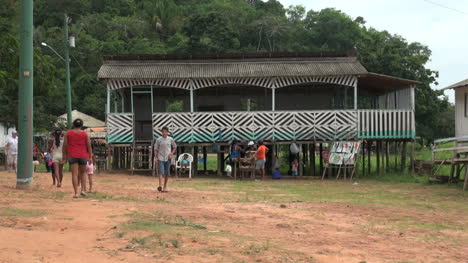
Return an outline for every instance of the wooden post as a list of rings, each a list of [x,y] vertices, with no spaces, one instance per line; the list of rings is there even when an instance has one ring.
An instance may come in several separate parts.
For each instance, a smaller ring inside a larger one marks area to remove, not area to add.
[[[381,145],[380,141],[376,141],[376,170],[379,176],[380,174],[381,176],[381,172],[380,168],[381,168],[380,162],[381,158],[380,160],[381,154],[380,156],[381,151],[380,147]]]
[[[193,155],[194,158],[193,163],[194,164],[193,167],[193,172],[192,176],[197,176],[198,174],[198,159],[199,161],[198,154],[198,146],[194,146],[193,149],[194,154]]]
[[[302,163],[304,162],[304,158],[302,158],[301,153],[305,152],[304,151],[304,148],[303,150],[301,143],[299,147],[300,148],[300,152],[296,155],[298,155],[298,171],[299,177],[302,177],[303,175],[303,167]]]
[[[323,173],[323,168],[324,170],[323,164],[323,160],[322,156],[323,152],[323,145],[321,142],[319,145],[319,163],[320,175],[324,174]]]
[[[372,142],[370,141],[367,142],[368,154],[368,175],[372,174],[371,173],[371,158]]]
[[[385,170],[388,171],[389,169],[389,143],[387,140],[385,143]]]
[[[223,172],[222,166],[223,158],[221,148],[220,150],[217,154],[217,174],[218,176],[222,176]]]
[[[402,148],[401,163],[401,170],[404,171],[406,166],[406,162],[407,154],[406,148],[407,142],[405,142],[407,141],[403,142]]]
[[[206,146],[203,146],[203,157],[204,161],[203,166],[204,170],[204,174],[207,175],[207,151]]]
[[[365,145],[366,147],[364,140],[361,145],[362,157],[361,161],[362,163],[362,174],[365,175]],[[356,166],[356,170],[357,172],[357,168]]]
[[[411,174],[413,175],[415,171],[415,167],[414,154],[415,141],[413,139],[411,142],[410,162],[410,166]]]
[[[394,155],[395,153],[395,162],[394,167],[395,165],[395,170],[398,170],[398,151],[399,153],[398,148],[398,142],[395,142]]]
[[[309,146],[309,151],[310,169],[310,176],[315,176],[315,142],[310,145]]]
[[[465,163],[465,171],[464,182],[463,191],[465,191],[467,187],[468,183],[468,163]]]

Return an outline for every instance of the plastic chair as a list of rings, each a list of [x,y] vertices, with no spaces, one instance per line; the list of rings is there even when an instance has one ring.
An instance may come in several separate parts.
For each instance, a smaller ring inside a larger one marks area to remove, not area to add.
[[[189,178],[191,178],[192,174],[192,163],[194,159],[192,155],[188,153],[182,153],[178,158],[175,165],[176,175],[177,178],[178,170],[179,169],[188,169],[189,173]],[[187,155],[188,156],[187,161],[188,159],[189,163],[188,167],[183,167],[182,164],[182,160],[183,160],[185,155]]]

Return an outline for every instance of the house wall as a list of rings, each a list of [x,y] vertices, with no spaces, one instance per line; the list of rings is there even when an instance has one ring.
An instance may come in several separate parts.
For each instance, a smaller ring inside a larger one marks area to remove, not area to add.
[[[406,88],[392,92],[387,93],[378,97],[378,108],[381,109],[410,109],[412,108],[411,97],[411,88]]]
[[[462,136],[468,135],[468,105],[466,105],[468,98],[468,85],[467,87],[459,88],[455,89],[455,133],[457,137]]]

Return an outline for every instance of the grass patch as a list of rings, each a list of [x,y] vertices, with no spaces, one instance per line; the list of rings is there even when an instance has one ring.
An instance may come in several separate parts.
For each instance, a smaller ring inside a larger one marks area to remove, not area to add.
[[[148,201],[157,202],[162,202],[166,200],[162,198],[156,200],[144,199],[140,199],[135,197],[129,196],[115,196],[108,194],[100,192],[92,192],[94,193],[90,193],[84,198],[91,199],[102,201],[120,201],[139,202],[150,202]]]
[[[247,255],[254,255],[262,253],[265,251],[269,250],[272,247],[269,241],[267,239],[267,241],[260,245],[256,244],[252,244],[249,246],[245,248],[244,247],[243,253]]]
[[[35,217],[42,216],[46,214],[46,211],[41,209],[22,209],[6,207],[0,207],[0,216],[11,217]]]

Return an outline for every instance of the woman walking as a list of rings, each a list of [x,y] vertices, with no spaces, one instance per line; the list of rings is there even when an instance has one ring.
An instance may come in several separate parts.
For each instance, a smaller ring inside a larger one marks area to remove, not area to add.
[[[73,128],[67,131],[65,135],[63,147],[63,163],[68,159],[70,166],[72,174],[72,182],[74,190],[74,198],[78,198],[80,193],[82,196],[86,196],[86,166],[88,161],[92,162],[93,159],[90,138],[86,132],[82,130],[83,124],[83,119],[76,119],[73,123]],[[81,194],[79,188],[81,184]]]
[[[49,147],[48,152],[52,154],[53,170],[54,179],[57,183],[57,188],[61,187],[62,183],[63,175],[63,169],[64,163],[62,162],[63,156],[63,151],[64,137],[61,129],[57,128],[54,132],[53,134],[53,138],[49,142]]]

